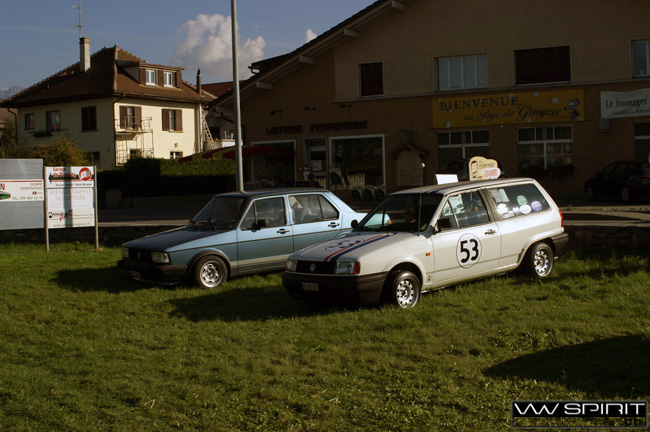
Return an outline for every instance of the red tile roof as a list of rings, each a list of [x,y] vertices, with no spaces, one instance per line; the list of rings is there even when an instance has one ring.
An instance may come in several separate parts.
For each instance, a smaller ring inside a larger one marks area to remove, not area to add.
[[[139,67],[154,67],[171,71],[183,71],[178,67],[153,65],[116,46],[101,49],[91,56],[91,68],[86,73],[82,73],[78,62],[26,89],[14,96],[2,102],[0,106],[9,107],[18,107],[39,105],[114,96],[121,96],[163,100],[170,100],[188,102],[208,102],[214,99],[213,95],[205,90],[200,97],[195,86],[181,79],[177,87],[152,86],[139,83]],[[133,68],[133,76],[126,70]]]

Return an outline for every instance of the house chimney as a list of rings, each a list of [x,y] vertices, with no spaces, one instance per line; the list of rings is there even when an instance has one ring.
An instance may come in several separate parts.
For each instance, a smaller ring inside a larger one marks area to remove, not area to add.
[[[197,91],[199,94],[200,97],[202,93],[202,89],[201,74],[200,69],[198,69],[197,72],[196,79],[196,83]]]
[[[86,37],[80,37],[80,72],[85,73],[90,69],[90,39]]]

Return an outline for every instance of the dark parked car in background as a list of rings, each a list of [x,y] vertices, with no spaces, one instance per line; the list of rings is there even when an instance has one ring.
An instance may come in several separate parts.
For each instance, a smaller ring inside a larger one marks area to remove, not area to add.
[[[650,163],[641,161],[617,161],[611,163],[601,171],[596,172],[595,176],[590,178],[585,182],[584,189],[586,197],[589,201],[593,201],[601,199],[618,199],[626,203],[632,202],[636,199],[650,194]]]

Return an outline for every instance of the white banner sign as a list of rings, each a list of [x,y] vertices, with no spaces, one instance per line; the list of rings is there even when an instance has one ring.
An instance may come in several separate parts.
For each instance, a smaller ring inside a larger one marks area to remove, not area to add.
[[[46,175],[47,187],[48,189],[57,188],[93,188],[95,185],[95,168],[91,166],[92,167],[46,167]]]
[[[35,201],[44,201],[44,195],[43,180],[33,179],[35,180],[0,180],[0,203],[5,202],[13,202],[20,201],[24,202]]]
[[[61,211],[48,211],[48,228],[52,229],[57,228],[89,227],[95,226],[95,214],[93,208],[81,208],[79,209],[72,209]]]
[[[94,208],[94,193],[93,189],[87,188],[71,188],[67,189],[48,189],[48,211],[62,211],[71,209],[90,208]]]
[[[601,118],[608,118],[650,116],[650,89],[641,89],[636,91],[624,92],[601,92]]]

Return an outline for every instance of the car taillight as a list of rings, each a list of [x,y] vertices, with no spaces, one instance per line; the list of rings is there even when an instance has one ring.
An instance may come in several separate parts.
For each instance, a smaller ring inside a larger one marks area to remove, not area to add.
[[[564,228],[564,218],[562,213],[560,209],[558,209],[559,215],[560,213],[561,223],[561,227]]]

